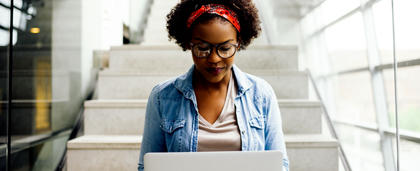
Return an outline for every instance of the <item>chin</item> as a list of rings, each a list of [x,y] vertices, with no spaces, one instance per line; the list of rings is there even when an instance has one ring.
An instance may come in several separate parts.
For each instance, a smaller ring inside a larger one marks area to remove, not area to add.
[[[225,75],[224,76],[220,76],[214,77],[215,76],[209,77],[205,77],[206,80],[211,83],[217,83],[221,81],[221,79],[222,81]]]

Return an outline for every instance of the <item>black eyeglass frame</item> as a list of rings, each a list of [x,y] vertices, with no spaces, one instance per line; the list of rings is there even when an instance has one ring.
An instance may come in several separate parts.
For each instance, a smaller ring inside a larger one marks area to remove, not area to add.
[[[193,53],[197,58],[199,58],[203,59],[209,57],[213,50],[213,46],[214,47],[216,48],[216,52],[218,56],[224,59],[227,59],[232,57],[236,54],[238,46],[239,46],[239,41],[237,44],[227,43],[228,42],[212,45],[214,44],[204,43],[200,43],[194,44],[191,42],[190,41],[190,46]],[[222,45],[224,45],[227,44],[231,45],[235,47],[235,51],[231,56],[227,57],[223,57],[219,54],[219,50],[218,48]],[[207,56],[203,57],[199,57],[199,56],[195,54],[194,49],[195,46],[200,45],[202,44],[205,44],[209,46],[210,48],[210,52]]]

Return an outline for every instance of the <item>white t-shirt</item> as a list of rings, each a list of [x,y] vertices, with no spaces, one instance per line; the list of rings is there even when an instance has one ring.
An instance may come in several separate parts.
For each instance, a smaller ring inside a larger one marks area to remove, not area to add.
[[[234,101],[237,95],[237,91],[235,79],[233,79],[233,74],[231,74],[224,106],[221,113],[216,121],[212,125],[200,115],[199,116],[198,146],[196,151],[241,151],[241,139],[236,117],[236,113]]]

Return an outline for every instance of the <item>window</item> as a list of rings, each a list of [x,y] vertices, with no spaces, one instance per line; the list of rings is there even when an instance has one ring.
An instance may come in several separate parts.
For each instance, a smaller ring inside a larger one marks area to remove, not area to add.
[[[335,89],[334,95],[335,95],[336,112],[337,118],[341,119],[374,123],[376,123],[375,107],[373,101],[373,96],[371,80],[369,72],[356,72],[358,73],[345,74],[334,77]]]
[[[363,23],[363,19],[361,13],[359,12],[334,25],[330,27],[325,30],[326,40],[329,54],[331,61],[331,67],[333,71],[337,72],[345,70],[355,69],[368,66],[365,35]]]

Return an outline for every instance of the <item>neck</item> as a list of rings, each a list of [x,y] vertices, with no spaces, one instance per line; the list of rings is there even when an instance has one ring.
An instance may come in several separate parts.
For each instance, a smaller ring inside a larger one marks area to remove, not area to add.
[[[203,75],[196,69],[194,69],[194,73],[193,82],[194,89],[201,89],[207,91],[218,91],[225,90],[229,84],[230,78],[232,75],[232,70],[229,70],[229,71],[225,77],[220,81],[216,83],[209,82],[209,81],[205,79]]]

